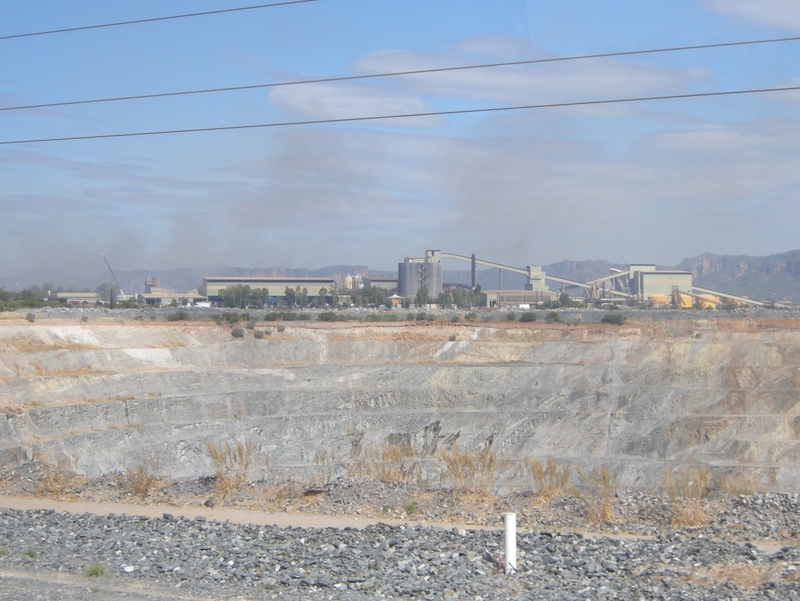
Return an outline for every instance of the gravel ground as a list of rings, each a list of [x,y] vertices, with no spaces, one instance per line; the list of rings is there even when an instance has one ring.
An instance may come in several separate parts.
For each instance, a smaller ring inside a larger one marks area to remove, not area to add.
[[[317,529],[246,525],[174,517],[167,513],[161,518],[114,515],[103,516],[42,510],[22,511],[0,510],[0,577],[4,581],[0,599],[153,599],[186,597],[196,599],[369,599],[382,598],[441,599],[800,599],[799,549],[786,547],[774,554],[762,553],[752,544],[673,534],[647,538],[589,537],[569,532],[523,531],[518,534],[518,573],[507,578],[497,568],[503,543],[501,531],[486,530],[439,529],[422,526],[377,524],[364,529]]]

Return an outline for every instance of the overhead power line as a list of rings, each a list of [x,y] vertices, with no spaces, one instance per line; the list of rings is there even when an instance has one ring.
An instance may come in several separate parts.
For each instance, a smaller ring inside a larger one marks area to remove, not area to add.
[[[240,130],[326,124],[388,120],[394,120],[423,117],[460,115],[568,107],[573,107],[654,101],[769,93],[796,91],[800,91],[800,86],[781,87],[694,93],[582,101],[465,109],[382,115],[279,122],[225,126],[104,134],[19,140],[0,141],[0,145],[10,145],[32,143],[55,142],[137,137],[208,132]]]
[[[20,38],[40,36],[62,33],[105,28],[162,21],[203,16],[245,11],[312,2],[315,2],[319,0],[287,0],[281,2],[207,11],[140,19],[109,23],[82,26],[10,35],[0,36],[0,41]]]
[[[687,46],[581,55],[501,62],[389,72],[373,74],[319,78],[260,84],[144,94],[70,101],[66,101],[4,107],[0,107],[0,111],[9,111],[58,107],[181,96],[260,89],[277,87],[371,79],[491,68],[616,57],[730,47],[796,41],[800,41],[800,36],[790,37]]]

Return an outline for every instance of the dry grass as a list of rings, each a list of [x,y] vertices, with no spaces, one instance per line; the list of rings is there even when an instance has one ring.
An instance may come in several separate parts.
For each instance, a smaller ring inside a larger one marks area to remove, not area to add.
[[[546,502],[555,497],[571,492],[570,481],[572,468],[570,464],[559,466],[553,457],[548,456],[544,465],[536,458],[524,457],[521,463],[522,470],[528,481],[532,483],[532,490],[538,499]]]
[[[751,495],[755,493],[758,488],[755,477],[749,474],[741,472],[737,473],[727,473],[717,478],[714,484],[714,489],[722,493],[728,497],[734,497],[742,495]]]
[[[24,337],[6,338],[0,339],[0,350],[8,350],[20,353],[30,353],[61,350],[73,351],[92,350],[100,348],[100,347],[82,343],[74,343],[58,340],[51,342],[46,342],[36,337]]]
[[[73,477],[69,460],[65,458],[61,458],[56,464],[51,464],[48,459],[44,451],[39,451],[36,455],[36,459],[39,463],[43,474],[39,489],[39,493],[45,495],[51,495],[57,499],[61,499],[64,494],[70,487]]]
[[[451,450],[441,449],[439,453],[439,458],[443,472],[443,476],[458,493],[469,495],[487,495],[495,481],[496,474],[503,460],[493,449],[490,442],[483,450],[460,450],[457,441],[452,444]]]
[[[780,566],[758,565],[746,563],[737,563],[721,566],[696,569],[682,580],[686,582],[707,586],[714,585],[734,584],[745,589],[758,587],[768,581],[776,578],[780,570]]]
[[[143,498],[147,496],[153,488],[157,485],[158,481],[156,474],[157,468],[155,461],[148,462],[142,461],[132,466],[126,467],[125,474],[124,488],[130,493]]]
[[[586,518],[592,522],[613,522],[614,516],[612,498],[618,490],[620,480],[619,473],[607,466],[597,466],[589,472],[577,471],[581,480],[582,496],[586,511]]]
[[[333,452],[322,450],[317,450],[314,455],[315,469],[312,478],[311,486],[323,486],[332,480],[335,475],[339,462]]]
[[[709,493],[710,474],[707,466],[697,466],[682,468],[674,472],[669,466],[665,465],[661,485],[663,489],[669,497],[672,513],[671,523],[677,526],[701,526],[707,522],[707,517],[705,511],[705,501]]]
[[[260,450],[260,445],[252,441],[246,440],[231,444],[230,442],[216,443],[206,440],[206,448],[214,465],[217,482],[217,492],[220,497],[224,498],[237,491],[241,485],[247,482],[248,474],[256,455]]]
[[[419,481],[421,477],[421,455],[415,444],[393,444],[385,441],[381,447],[365,447],[349,471],[351,476],[366,479],[373,479],[388,482],[410,482]]]

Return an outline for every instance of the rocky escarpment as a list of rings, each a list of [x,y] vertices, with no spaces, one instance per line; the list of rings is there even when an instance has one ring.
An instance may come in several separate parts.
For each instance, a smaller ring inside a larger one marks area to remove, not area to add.
[[[158,462],[163,474],[179,478],[213,473],[205,441],[253,440],[261,446],[252,477],[316,469],[321,457],[341,472],[370,446],[400,441],[427,458],[457,440],[461,448],[481,448],[489,444],[510,456],[551,456],[580,465],[605,464],[618,469],[625,485],[649,487],[657,480],[665,463],[702,462],[717,471],[746,470],[766,488],[795,492],[800,478],[800,329],[795,322],[702,321],[613,326],[520,324],[496,327],[474,325],[318,324],[289,325],[262,338],[233,339],[228,328],[206,323],[83,322],[52,319],[34,323],[0,321],[0,462],[22,462],[43,451],[51,461],[66,457],[75,471],[94,476],[122,469],[137,461]]]

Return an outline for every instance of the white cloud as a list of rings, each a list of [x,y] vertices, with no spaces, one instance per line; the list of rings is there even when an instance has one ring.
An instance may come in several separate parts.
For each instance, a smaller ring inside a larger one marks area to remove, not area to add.
[[[412,94],[399,93],[357,82],[343,82],[341,83],[320,83],[301,86],[282,87],[273,89],[270,94],[270,99],[283,109],[295,115],[299,115],[307,119],[345,119],[354,117],[415,114],[432,110],[423,100]],[[442,120],[434,117],[420,117],[394,120],[383,122],[393,127],[433,127],[441,124]]]
[[[794,0],[707,0],[707,4],[712,10],[739,18],[748,22],[754,22],[776,28],[783,31],[800,32],[800,3]]]
[[[412,114],[454,108],[541,104],[650,95],[688,90],[691,84],[709,79],[709,71],[699,68],[682,69],[629,62],[615,59],[595,59],[579,61],[452,71],[401,76],[354,82],[335,82],[276,88],[270,94],[271,100],[288,112],[309,119],[335,119],[366,115]],[[544,55],[505,38],[488,36],[472,39],[444,55],[385,50],[369,54],[354,62],[354,70],[360,74],[403,72],[480,63],[490,55],[493,63]],[[636,115],[641,109],[631,106],[595,106],[576,109],[585,114]],[[427,117],[384,122],[393,127],[434,127],[444,125],[441,118]],[[480,53],[483,60],[476,60],[475,53]]]

